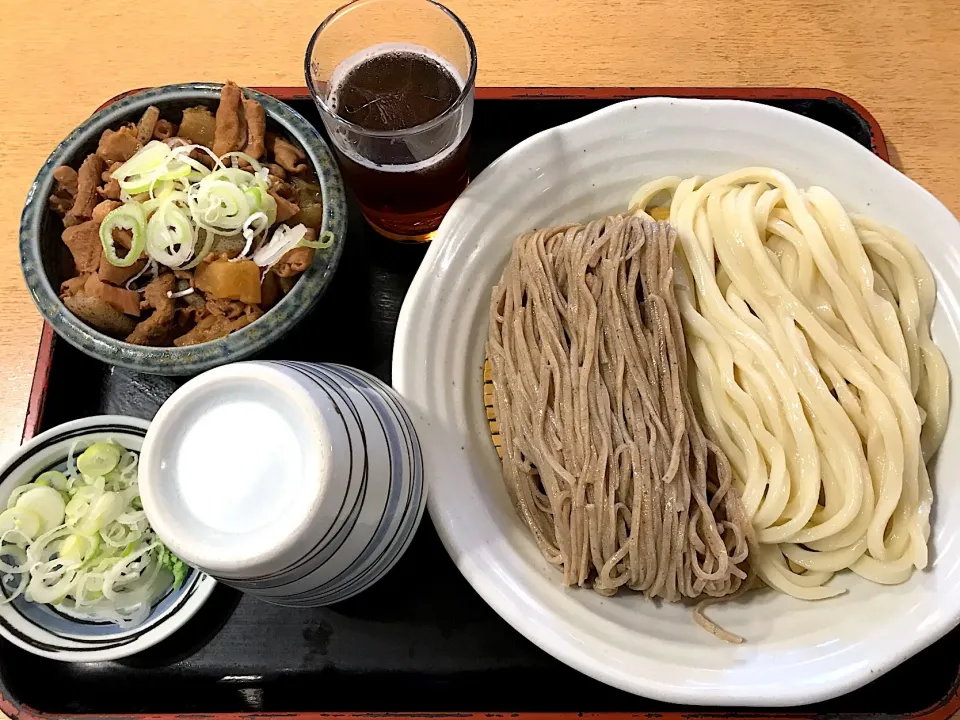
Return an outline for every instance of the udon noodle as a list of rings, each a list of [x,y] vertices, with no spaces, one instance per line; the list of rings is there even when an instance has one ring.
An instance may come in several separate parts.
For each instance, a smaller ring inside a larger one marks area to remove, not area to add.
[[[665,194],[670,196],[670,222],[679,235],[675,266],[676,296],[692,367],[690,393],[708,438],[724,450],[758,544],[749,562],[766,584],[802,599],[828,598],[843,591],[825,584],[835,573],[846,568],[877,583],[898,584],[927,565],[932,493],[926,465],[942,440],[948,411],[949,379],[944,359],[932,340],[929,329],[935,302],[935,282],[923,257],[904,236],[865,217],[847,214],[830,192],[816,186],[800,191],[784,174],[767,168],[748,168],[706,181],[668,176],[645,185],[635,194],[630,208],[642,216]]]
[[[703,434],[687,387],[688,355],[673,284],[676,233],[667,225],[627,215],[529,232],[518,239],[492,299],[487,350],[492,369],[494,404],[502,439],[504,476],[511,499],[547,559],[562,570],[565,585],[587,585],[607,596],[624,587],[667,600],[730,595],[745,583],[750,531],[724,450]]]

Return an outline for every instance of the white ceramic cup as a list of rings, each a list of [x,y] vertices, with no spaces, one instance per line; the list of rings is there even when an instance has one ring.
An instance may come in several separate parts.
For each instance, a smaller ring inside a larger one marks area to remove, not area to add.
[[[147,516],[160,538],[187,563],[235,587],[274,603],[298,605],[329,604],[358,593],[377,580],[395,563],[410,542],[422,516],[425,500],[422,456],[413,417],[393,390],[371,375],[343,366],[287,362],[244,362],[213,369],[186,383],[165,402],[152,423],[141,452],[141,495]]]

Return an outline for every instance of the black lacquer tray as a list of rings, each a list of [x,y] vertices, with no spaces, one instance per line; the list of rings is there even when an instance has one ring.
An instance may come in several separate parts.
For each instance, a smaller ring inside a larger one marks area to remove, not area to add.
[[[443,549],[427,517],[409,551],[384,580],[363,595],[329,608],[293,609],[270,606],[220,586],[199,614],[163,644],[123,662],[68,664],[36,658],[4,642],[0,646],[0,707],[11,716],[209,717],[213,720],[239,720],[263,715],[465,717],[529,714],[667,717],[786,717],[890,715],[945,719],[960,707],[957,691],[960,656],[953,644],[960,635],[952,634],[875,683],[839,699],[787,712],[691,709],[668,705],[609,689],[555,661],[509,627],[467,585]],[[389,382],[393,339],[401,302],[427,248],[385,241],[367,228],[354,205],[350,207],[349,234],[339,270],[328,292],[308,319],[264,356],[268,357],[338,362],[362,368]],[[745,99],[775,105],[830,125],[887,159],[884,137],[875,120],[857,103],[832,91],[806,89],[602,88],[479,88],[473,130],[472,172],[476,174],[502,152],[540,130],[572,120],[621,99],[657,95]],[[100,364],[61,342],[44,327],[24,437],[77,417],[107,412],[151,418],[162,402],[183,380],[145,375]],[[264,88],[318,124],[320,120],[303,88]]]

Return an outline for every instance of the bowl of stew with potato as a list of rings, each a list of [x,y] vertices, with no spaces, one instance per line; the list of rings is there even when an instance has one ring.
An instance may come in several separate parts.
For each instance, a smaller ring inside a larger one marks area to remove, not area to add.
[[[166,86],[132,94],[114,101],[77,128],[49,157],[31,187],[20,224],[20,251],[23,274],[37,307],[59,336],[86,353],[108,363],[155,374],[187,375],[258,353],[305,317],[326,289],[339,262],[346,228],[346,204],[342,182],[332,153],[316,128],[282,101],[229,82],[225,85],[200,83]]]

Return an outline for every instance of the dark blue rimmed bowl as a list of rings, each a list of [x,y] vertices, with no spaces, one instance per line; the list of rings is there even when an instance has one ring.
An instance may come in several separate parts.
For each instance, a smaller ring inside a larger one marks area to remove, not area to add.
[[[150,614],[141,624],[131,628],[122,628],[113,623],[73,617],[50,605],[28,602],[22,595],[11,602],[0,603],[0,636],[31,653],[55,660],[74,662],[99,662],[123,658],[151,647],[171,635],[199,611],[217,585],[214,579],[191,568],[178,589],[171,588],[153,603]],[[130,450],[140,452],[149,424],[146,420],[123,416],[95,416],[69,422],[46,431],[25,444],[4,462],[0,462],[0,508],[5,508],[14,489],[33,480],[46,470],[63,470],[72,448],[76,454],[95,442],[111,440]],[[0,598],[7,597],[4,589]]]
[[[264,105],[269,129],[293,140],[303,148],[316,172],[321,188],[325,214],[321,232],[331,231],[335,239],[329,250],[317,252],[312,265],[280,302],[252,324],[224,338],[186,348],[167,347],[159,348],[132,345],[99,332],[68,311],[57,295],[61,283],[71,270],[71,256],[61,240],[63,226],[59,217],[48,208],[47,200],[54,190],[53,170],[64,163],[75,168],[95,149],[103,130],[138,120],[147,106],[156,105],[164,118],[178,117],[183,109],[203,104],[215,111],[223,85],[212,83],[190,83],[165,86],[126,96],[97,113],[72,132],[49,156],[29,191],[21,219],[20,254],[22,271],[35,304],[60,337],[85,353],[104,362],[152,374],[169,375],[190,375],[256,354],[281,337],[306,316],[325,291],[340,260],[346,231],[347,209],[343,184],[332,152],[315,127],[281,100],[247,89],[244,93]]]

